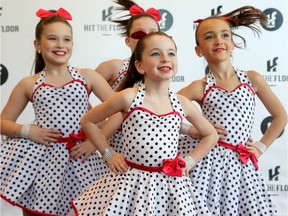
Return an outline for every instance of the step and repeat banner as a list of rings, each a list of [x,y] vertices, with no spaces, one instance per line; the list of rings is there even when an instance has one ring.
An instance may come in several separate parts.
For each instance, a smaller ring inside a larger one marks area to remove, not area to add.
[[[216,14],[225,13],[245,5],[255,6],[265,12],[269,18],[269,23],[267,27],[261,27],[262,33],[260,39],[247,29],[239,30],[240,34],[247,40],[247,48],[242,50],[236,49],[233,54],[233,62],[235,67],[245,70],[255,70],[261,73],[288,111],[288,27],[287,23],[288,13],[288,7],[287,0],[273,1],[254,0],[220,1],[204,0],[200,1],[192,0],[134,0],[145,10],[152,7],[160,10],[161,14],[160,26],[161,30],[173,36],[178,48],[179,72],[171,81],[172,90],[177,91],[197,79],[202,78],[205,74],[207,65],[204,59],[197,56],[194,51],[195,43],[195,27],[194,20]],[[18,83],[20,79],[33,73],[32,69],[35,52],[33,44],[36,24],[40,20],[35,14],[39,8],[50,10],[64,8],[72,14],[73,18],[71,22],[73,28],[74,42],[73,54],[70,62],[71,66],[95,68],[102,62],[114,58],[126,58],[130,56],[130,50],[125,44],[125,39],[119,35],[119,27],[110,20],[117,17],[115,9],[117,5],[111,0],[27,0],[23,1],[17,0],[2,0],[0,9],[1,29],[1,111],[5,105],[14,86]],[[270,193],[274,202],[277,206],[280,215],[288,215],[288,136],[287,127],[278,138],[259,160],[260,169],[266,181]],[[258,140],[266,130],[272,119],[258,98],[256,104],[256,122],[253,133],[254,140]],[[1,199],[1,212],[2,216],[20,215],[20,210],[5,203]],[[30,123],[33,119],[33,107],[29,105],[17,121],[21,123]],[[94,106],[100,102],[95,98],[91,97],[91,102]]]

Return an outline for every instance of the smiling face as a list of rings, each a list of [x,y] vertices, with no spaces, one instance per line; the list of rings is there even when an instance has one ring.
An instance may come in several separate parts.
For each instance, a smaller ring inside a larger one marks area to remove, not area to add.
[[[42,31],[40,39],[36,40],[34,42],[36,50],[40,50],[43,58],[45,62],[46,66],[50,64],[51,65],[60,66],[64,64],[67,64],[72,54],[73,42],[72,31],[71,27],[61,22],[53,22],[55,23],[48,24],[44,27],[43,31]]]
[[[195,47],[195,50],[198,56],[204,56],[208,63],[217,62],[229,59],[230,61],[230,56],[235,46],[232,40],[232,35],[231,30],[227,22],[219,18],[208,19],[203,21],[199,24],[197,33],[196,35],[198,43],[198,46]]]
[[[143,42],[144,47],[143,51],[141,55],[141,59],[135,61],[135,65],[139,73],[145,74],[145,81],[147,76],[149,79],[158,80],[167,80],[173,77],[177,72],[178,68],[177,53],[175,44],[169,36],[165,35],[160,35],[156,34],[148,37]]]

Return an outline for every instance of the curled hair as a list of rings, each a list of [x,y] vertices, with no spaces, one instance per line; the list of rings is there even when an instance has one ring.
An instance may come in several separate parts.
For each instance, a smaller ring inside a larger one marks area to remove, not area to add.
[[[142,8],[137,4],[130,0],[115,0],[115,4],[116,3],[122,6],[120,7],[116,7],[115,11],[116,10],[120,12],[127,11],[128,11],[128,14],[121,16],[116,20],[117,19],[113,20],[112,21],[118,24],[121,28],[120,35],[124,37],[126,36],[129,37],[131,33],[130,30],[134,21],[138,19],[143,17],[147,17],[152,19],[156,22],[158,27],[158,31],[160,31],[160,27],[158,21],[151,15],[147,13],[140,13],[134,16],[133,17],[130,13],[130,8],[134,5],[136,5],[144,11],[144,9]]]
[[[156,35],[161,36],[167,37],[171,39],[174,43],[177,51],[177,47],[172,37],[163,32],[151,32],[146,35],[140,39],[139,40],[131,56],[128,68],[124,78],[123,79],[117,89],[117,91],[120,91],[130,87],[132,87],[137,83],[146,81],[144,79],[144,75],[139,73],[136,67],[135,66],[135,61],[142,61],[142,54],[146,47],[146,40]]]
[[[45,18],[40,19],[40,20],[36,26],[35,32],[35,36],[36,40],[40,41],[42,34],[46,26],[53,23],[60,22],[65,24],[71,28],[71,33],[72,31],[72,27],[68,21],[64,18],[60,16],[54,15],[52,15]],[[36,52],[35,56],[34,65],[34,70],[35,74],[36,74],[42,71],[45,67],[45,63],[41,53]]]
[[[259,37],[260,37],[261,30],[258,24],[260,23],[263,25],[267,25],[268,19],[267,15],[260,10],[252,6],[244,6],[222,15],[217,15],[209,17],[203,20],[216,19],[222,19],[226,21],[229,25],[231,29],[232,36],[240,38],[243,42],[245,48],[246,46],[246,42],[245,38],[239,35],[234,32],[238,27],[246,27],[250,29],[253,33]],[[201,21],[198,26],[195,32],[196,44],[199,45],[199,40],[198,42],[197,35],[198,29],[202,21]],[[234,45],[238,48],[241,48],[241,46],[236,44]]]

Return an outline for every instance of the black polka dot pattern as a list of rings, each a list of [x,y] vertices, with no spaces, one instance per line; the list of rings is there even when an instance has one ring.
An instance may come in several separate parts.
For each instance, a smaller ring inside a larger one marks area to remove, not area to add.
[[[190,178],[185,176],[180,177],[168,176],[163,173],[141,171],[131,167],[125,174],[115,174],[110,171],[105,174],[98,180],[83,194],[71,202],[78,215],[91,215],[152,215],[157,216],[166,215],[187,215],[191,216],[210,215],[209,211],[192,185]],[[162,166],[163,159],[176,157],[180,124],[183,113],[179,102],[174,94],[170,92],[171,101],[174,111],[163,115],[157,115],[140,106],[142,105],[145,95],[145,91],[144,86],[141,86],[137,95],[129,108],[128,113],[122,124],[123,146],[122,153],[130,161],[147,166]]]
[[[1,195],[10,202],[18,205],[24,208],[47,215],[65,215],[71,209],[70,200],[76,197],[80,194],[90,185],[96,180],[96,171],[97,164],[94,158],[95,155],[90,156],[86,162],[82,163],[80,158],[76,161],[71,159],[65,143],[50,143],[53,147],[46,147],[28,139],[20,138],[9,138],[1,144]],[[35,120],[34,124],[46,128],[51,128],[61,130],[63,137],[67,137],[73,132],[79,135],[80,129],[79,121],[83,114],[87,111],[89,95],[87,91],[86,81],[74,68],[70,67],[69,70],[74,80],[61,87],[55,87],[45,84],[45,71],[40,72],[38,79],[35,84],[33,99],[33,106],[35,114]]]
[[[128,59],[125,59],[122,67],[118,74],[118,76],[116,80],[114,82],[111,87],[112,87],[113,90],[116,90],[119,85],[121,81],[124,77],[128,68],[130,60],[130,58],[126,58]]]
[[[202,161],[201,160],[190,174],[192,181],[197,190],[207,204],[213,216],[214,215],[235,215],[244,216],[253,215],[270,216],[277,215],[276,209],[272,202],[263,178],[258,170],[257,172],[250,159],[247,165],[244,165],[239,159],[238,153],[218,145],[211,150],[211,151]],[[215,80],[211,72],[207,75],[206,96],[202,105],[203,115],[211,122],[224,126],[229,133],[226,138],[226,142],[237,146],[241,141],[244,145],[251,135],[254,122],[254,116],[255,98],[252,85],[245,72],[236,70],[238,76],[241,84],[231,92],[229,92],[217,87]],[[181,135],[179,140],[179,144],[181,155],[185,155],[191,151],[198,143],[198,139],[191,139],[190,137]]]

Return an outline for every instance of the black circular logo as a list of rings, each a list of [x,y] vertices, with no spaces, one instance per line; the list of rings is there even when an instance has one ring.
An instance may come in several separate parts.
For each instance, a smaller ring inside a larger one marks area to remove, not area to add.
[[[161,15],[161,20],[159,21],[160,29],[163,32],[165,32],[169,30],[173,24],[173,18],[172,14],[168,11],[164,9],[159,9],[159,11]]]
[[[273,117],[271,116],[266,117],[262,122],[261,125],[261,130],[262,134],[264,134],[268,128],[273,119]],[[284,132],[284,130],[283,130],[278,137],[278,138],[281,137]]]
[[[6,67],[4,65],[0,64],[1,73],[0,71],[1,75],[0,85],[2,85],[7,81],[8,77],[8,71]]]
[[[283,17],[282,13],[278,10],[274,8],[269,8],[263,11],[267,16],[268,18],[268,22],[267,26],[261,23],[262,27],[268,31],[273,31],[277,30],[282,26],[283,22]]]

